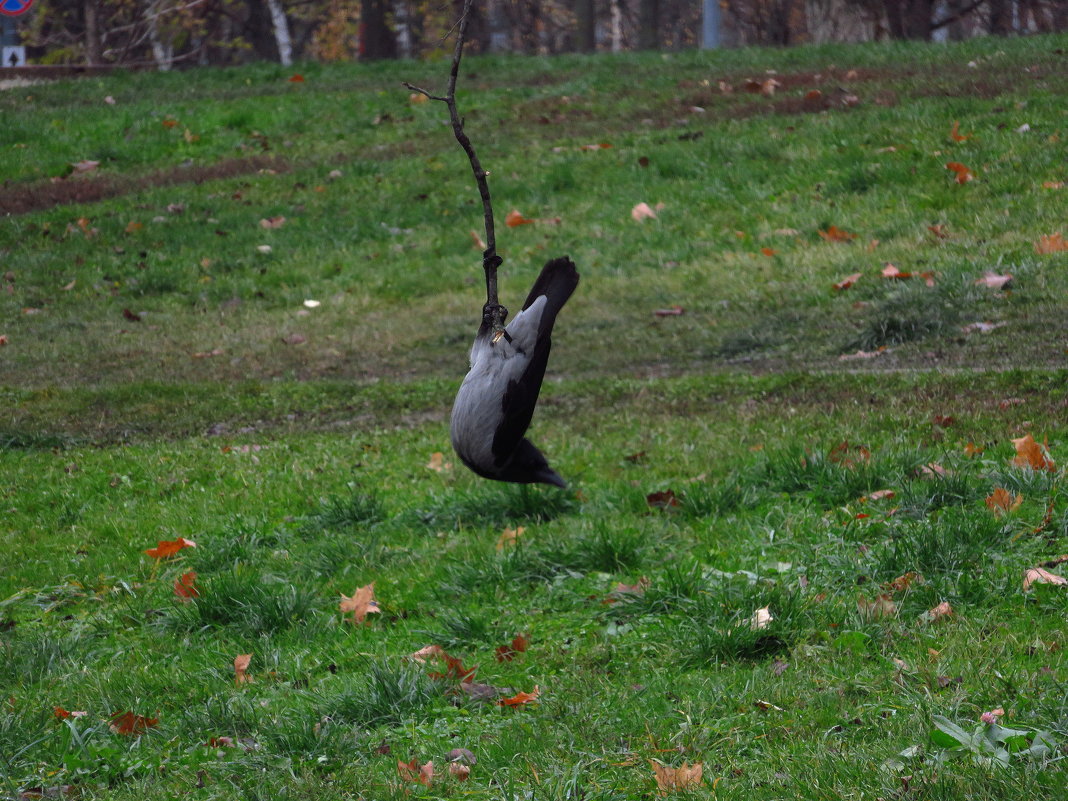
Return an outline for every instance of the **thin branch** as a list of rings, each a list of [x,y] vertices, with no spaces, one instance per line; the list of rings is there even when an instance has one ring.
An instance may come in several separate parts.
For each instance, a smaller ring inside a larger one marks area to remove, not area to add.
[[[495,330],[501,331],[507,310],[498,303],[497,269],[503,261],[496,251],[494,222],[490,194],[487,179],[488,172],[483,169],[472,144],[464,131],[464,123],[458,112],[455,95],[456,87],[470,13],[473,5],[473,0],[465,0],[461,17],[458,23],[456,40],[446,94],[440,97],[405,81],[404,86],[433,100],[444,102],[448,108],[455,138],[468,156],[482,201],[486,235],[486,248],[483,253],[483,266],[486,278],[487,300],[484,312],[492,314],[492,323]]]

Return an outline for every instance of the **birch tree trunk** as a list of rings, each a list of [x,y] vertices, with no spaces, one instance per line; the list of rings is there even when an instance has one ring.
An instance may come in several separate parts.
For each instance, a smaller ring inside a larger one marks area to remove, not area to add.
[[[271,17],[279,55],[279,62],[286,67],[292,64],[292,48],[290,34],[286,16],[280,0],[266,0]]]

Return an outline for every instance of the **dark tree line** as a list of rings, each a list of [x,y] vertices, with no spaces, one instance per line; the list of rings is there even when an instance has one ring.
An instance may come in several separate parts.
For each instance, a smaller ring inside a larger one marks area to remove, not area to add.
[[[122,64],[153,64],[162,69],[189,64],[229,64],[252,60],[292,61],[299,59],[337,60],[423,57],[448,48],[441,38],[460,11],[461,0],[306,0],[37,0],[33,10],[20,19],[20,33],[33,63]],[[1004,35],[1068,30],[1068,0],[478,0],[468,29],[469,52],[510,51],[529,53],[585,52],[632,49],[678,49],[700,46],[702,14],[718,10],[719,41],[729,45],[763,44],[788,45],[811,41],[955,38],[984,34]]]

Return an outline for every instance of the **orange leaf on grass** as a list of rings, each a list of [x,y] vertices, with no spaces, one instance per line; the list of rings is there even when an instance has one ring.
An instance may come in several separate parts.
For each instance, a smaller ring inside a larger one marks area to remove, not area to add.
[[[130,711],[116,713],[111,716],[109,727],[113,733],[131,736],[140,735],[149,728],[154,727],[158,724],[158,718],[150,718],[136,714]]]
[[[929,623],[954,615],[954,611],[948,601],[943,601],[936,606],[919,616],[920,622]]]
[[[289,82],[294,83],[301,83],[305,82],[305,78],[300,74],[293,74],[288,80]]]
[[[996,517],[1000,517],[1006,513],[1016,511],[1020,506],[1024,499],[1022,495],[1015,495],[1003,488],[999,487],[994,489],[990,495],[986,497],[985,502],[987,506]]]
[[[1034,470],[1042,470],[1051,472],[1055,471],[1055,464],[1050,455],[1046,444],[1035,441],[1032,435],[1029,434],[1021,438],[1011,439],[1016,449],[1016,455],[1011,462],[1012,466],[1028,467]]]
[[[869,449],[862,445],[852,445],[847,441],[843,441],[830,450],[827,458],[833,463],[838,464],[845,468],[854,468],[859,463],[868,463],[871,459],[871,453]]]
[[[768,247],[761,248],[761,253],[765,256],[769,257],[773,257],[777,255],[778,251]]]
[[[529,644],[528,638],[523,634],[519,634],[507,645],[503,645],[498,647],[495,652],[495,657],[498,662],[510,661],[514,659],[516,654],[527,651]]]
[[[974,179],[974,175],[968,167],[959,162],[949,162],[945,164],[945,168],[954,172],[957,183],[962,184],[966,183]]]
[[[235,684],[239,685],[245,683],[249,683],[253,680],[248,676],[247,672],[252,656],[251,654],[240,654],[235,657],[233,662],[235,671]]]
[[[692,789],[701,785],[703,780],[703,763],[690,764],[684,761],[681,766],[676,768],[663,765],[650,759],[650,764],[654,772],[657,785],[661,795],[665,795],[671,791]]]
[[[352,623],[358,624],[364,623],[367,615],[380,612],[378,604],[374,597],[374,581],[371,584],[358,588],[352,596],[344,596],[342,593],[339,608],[342,613],[352,613]]]
[[[189,547],[196,547],[196,543],[183,537],[180,537],[172,541],[158,541],[156,548],[150,548],[145,550],[146,554],[155,559],[163,559],[174,555],[184,548]]]
[[[959,131],[959,122],[955,120],[953,123],[950,133],[950,138],[956,142],[961,142],[971,138],[971,134],[961,134]]]
[[[883,588],[890,592],[903,592],[915,583],[922,583],[923,579],[921,575],[914,571],[910,571],[900,576],[883,584]]]
[[[506,214],[505,222],[506,226],[512,228],[528,224],[533,224],[536,220],[523,216],[518,210],[514,209]]]
[[[406,781],[415,782],[430,786],[433,780],[434,774],[434,768],[433,761],[429,761],[420,767],[416,759],[412,759],[409,763],[398,761],[397,765],[397,771],[399,776]]]
[[[851,287],[862,277],[862,273],[858,272],[850,275],[838,282],[832,285],[832,289],[838,291],[842,291]]]
[[[473,228],[470,232],[471,239],[475,247],[481,251],[486,250],[487,246],[485,242],[481,237]]]
[[[513,546],[517,545],[520,537],[525,533],[525,526],[519,526],[514,529],[510,527],[505,527],[498,539],[495,550],[500,551],[509,546]]]
[[[87,716],[87,711],[69,711],[60,706],[54,706],[54,713],[55,717],[60,719],[73,718],[79,718]]]
[[[540,688],[536,685],[533,691],[529,692],[520,692],[511,697],[500,699],[498,705],[511,707],[525,705],[537,700],[540,695]]]
[[[1058,232],[1048,235],[1041,236],[1039,240],[1035,245],[1035,251],[1039,254],[1051,254],[1057,252],[1061,252],[1068,251],[1068,240],[1065,240],[1061,234]]]
[[[432,453],[428,462],[425,466],[429,469],[433,470],[436,472],[443,472],[451,470],[453,463],[444,461],[444,456],[442,452],[435,452]]]
[[[845,242],[855,239],[856,235],[839,228],[835,225],[831,225],[825,230],[820,229],[818,232],[820,237],[826,241]]]
[[[193,570],[185,573],[174,582],[174,593],[182,602],[187,602],[200,596],[199,590],[195,584],[196,574]]]

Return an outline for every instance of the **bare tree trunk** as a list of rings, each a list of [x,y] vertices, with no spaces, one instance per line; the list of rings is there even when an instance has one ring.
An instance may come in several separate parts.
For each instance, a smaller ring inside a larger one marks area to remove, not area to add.
[[[596,49],[595,28],[596,24],[595,5],[594,0],[576,0],[574,8],[576,19],[576,49],[580,52],[592,52]]]
[[[620,52],[623,46],[622,27],[622,11],[621,4],[622,0],[610,0],[611,8],[611,48],[612,52]]]
[[[1013,30],[1013,8],[1012,0],[988,0],[989,15],[988,20],[988,32],[995,35],[1010,35]]]
[[[639,50],[654,50],[659,48],[659,0],[639,0],[638,17],[638,40],[637,45]]]
[[[86,63],[91,66],[102,63],[102,43],[99,22],[99,0],[85,0],[84,5],[85,41],[85,53]]]
[[[173,46],[168,43],[164,43],[160,34],[159,27],[160,4],[159,0],[153,0],[146,6],[146,23],[148,27],[149,39],[154,59],[160,72],[171,70],[173,58]]]
[[[386,22],[387,0],[361,0],[360,29],[360,57],[368,60],[396,58],[396,43],[392,32]]]
[[[932,28],[933,0],[884,0],[884,5],[886,9],[889,31],[892,38],[900,39],[930,40]]]
[[[280,0],[266,0],[271,17],[281,65],[288,66],[292,64],[292,48],[288,24],[284,9],[282,7]]]

